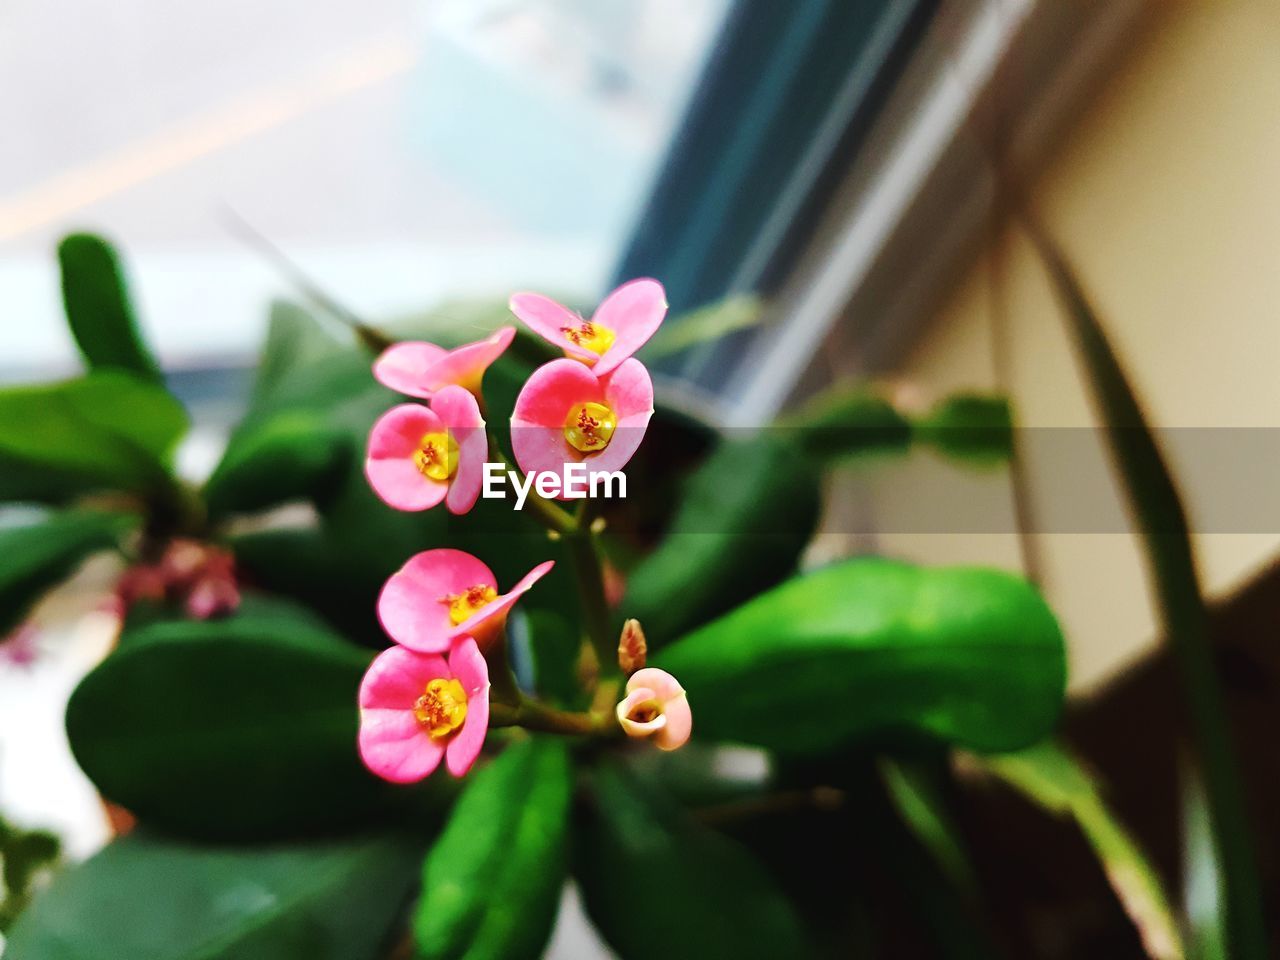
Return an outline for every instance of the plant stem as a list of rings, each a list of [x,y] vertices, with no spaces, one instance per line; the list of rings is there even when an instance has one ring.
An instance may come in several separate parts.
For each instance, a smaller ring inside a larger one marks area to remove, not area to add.
[[[612,714],[602,713],[570,712],[550,707],[538,701],[522,697],[516,705],[496,703],[491,704],[490,723],[492,727],[519,727],[529,730],[575,736],[605,737],[614,735],[621,730]]]
[[[595,535],[588,526],[579,529],[565,539],[578,585],[586,634],[596,653],[601,676],[607,676],[617,672],[617,642],[613,635],[610,615],[605,597],[602,566],[595,542]]]

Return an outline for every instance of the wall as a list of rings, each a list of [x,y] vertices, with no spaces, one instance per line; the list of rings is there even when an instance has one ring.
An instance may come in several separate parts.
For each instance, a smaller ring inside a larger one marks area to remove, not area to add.
[[[1168,449],[1201,532],[1195,538],[1206,582],[1213,593],[1228,591],[1280,550],[1280,528],[1246,534],[1253,489],[1280,489],[1280,464],[1261,455],[1278,444],[1271,432],[1227,429],[1280,427],[1280,5],[1273,0],[1155,0],[1152,16],[1043,170],[1035,190],[1041,212],[1084,276],[1157,426],[1171,429]],[[1082,433],[1037,428],[1089,427],[1094,421],[1060,316],[1038,265],[1023,240],[1014,238],[990,245],[953,291],[902,368],[901,374],[934,392],[998,384],[991,326],[1003,317],[1007,378],[1021,425],[1034,428],[1027,472],[1040,534],[1034,537],[1049,598],[1064,619],[1071,642],[1073,688],[1087,688],[1140,654],[1153,642],[1154,625],[1135,542],[1109,521],[1099,492],[1097,514],[1084,519],[1074,507],[1054,518],[1055,506],[1080,500],[1079,485],[1102,477],[1096,444],[1077,448]],[[1017,539],[1007,532],[941,534],[918,518],[952,504],[968,510],[980,498],[1005,518],[988,526],[1004,532],[1012,526],[1007,478],[1003,474],[967,475],[918,456],[905,472],[875,470],[871,483],[883,549],[933,562],[980,561],[1016,567],[1020,564]]]

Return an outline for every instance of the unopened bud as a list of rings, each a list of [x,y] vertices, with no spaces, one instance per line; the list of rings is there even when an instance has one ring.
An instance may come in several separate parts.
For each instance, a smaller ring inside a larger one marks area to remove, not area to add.
[[[624,674],[629,675],[645,667],[647,656],[647,644],[643,630],[638,620],[629,618],[625,623],[621,632],[618,650],[618,664]]]

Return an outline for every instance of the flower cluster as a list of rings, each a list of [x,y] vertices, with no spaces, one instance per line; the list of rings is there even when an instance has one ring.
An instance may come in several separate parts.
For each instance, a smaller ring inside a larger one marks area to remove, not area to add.
[[[490,661],[505,671],[504,622],[516,601],[553,567],[553,561],[542,562],[503,594],[491,570],[474,555],[442,547],[417,554],[386,582],[378,601],[378,618],[395,645],[375,657],[359,689],[359,751],[368,769],[391,782],[408,783],[427,777],[443,760],[450,773],[460,777],[473,765],[484,743],[490,716]],[[655,333],[668,310],[662,285],[644,278],[625,284],[610,294],[589,320],[538,294],[519,293],[509,300],[514,316],[567,354],[534,370],[519,393],[511,420],[511,449],[522,472],[562,472],[571,463],[603,471],[619,471],[638,450],[653,412],[653,385],[647,369],[632,355]],[[372,366],[377,380],[414,400],[395,406],[375,422],[370,434],[364,472],[372,488],[386,504],[401,511],[422,511],[444,504],[452,514],[467,514],[478,501],[491,444],[484,418],[483,377],[514,340],[516,329],[506,326],[488,338],[450,350],[426,342],[402,342],[389,347]],[[652,737],[659,747],[672,750],[688,737],[691,723],[685,694],[671,676],[651,668],[636,671],[616,712],[619,730],[636,737]]]

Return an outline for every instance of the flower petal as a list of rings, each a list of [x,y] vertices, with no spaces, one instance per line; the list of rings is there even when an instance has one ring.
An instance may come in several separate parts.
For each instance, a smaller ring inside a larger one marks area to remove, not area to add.
[[[456,472],[450,480],[446,502],[450,512],[462,515],[472,509],[479,497],[482,488],[484,464],[489,449],[484,421],[475,396],[464,387],[454,385],[445,387],[436,394],[431,402],[431,409],[438,414],[458,446],[458,460]]]
[[[489,687],[488,666],[474,638],[464,635],[453,640],[448,660],[449,668],[453,677],[457,679],[469,697]]]
[[[654,736],[654,743],[660,749],[667,751],[678,749],[688,741],[692,730],[692,720],[691,711],[686,695],[682,692],[678,697],[664,702],[663,715],[667,721],[663,728]]]
[[[411,710],[417,700],[422,694],[430,680],[454,676],[444,657],[419,653],[396,646],[383,651],[370,663],[359,688],[358,701],[360,708],[386,710]]]
[[[492,642],[505,621],[510,609],[530,587],[545,575],[554,565],[554,561],[544,561],[528,573],[509,591],[487,604],[461,624],[454,628],[454,636],[467,634],[474,638],[476,643],[485,648]]]
[[[381,459],[410,457],[419,449],[422,438],[429,433],[438,433],[444,431],[444,423],[438,415],[427,407],[414,403],[404,403],[391,408],[376,421],[370,431],[368,450],[368,458]]]
[[[454,777],[461,777],[471,768],[481,751],[487,732],[489,720],[489,690],[487,684],[483,691],[469,698],[467,715],[462,727],[448,744],[447,753],[447,768]]]
[[[656,332],[666,315],[668,307],[663,286],[657,281],[646,277],[627,282],[612,292],[597,309],[593,320],[615,331],[615,340],[594,366],[593,371],[600,376],[607,375],[635,353]]]
[[[363,762],[370,771],[382,778],[395,783],[411,783],[423,779],[436,769],[444,752],[444,746],[427,735],[421,728],[411,711],[367,710],[362,712],[358,741],[358,747]]]
[[[515,334],[515,327],[508,326],[500,329],[486,339],[462,345],[446,353],[430,366],[423,376],[427,387],[434,391],[440,391],[451,385],[458,385],[475,394],[479,393],[484,372],[500,357],[510,344]]]
[[[410,459],[369,459],[365,463],[365,475],[370,485],[379,498],[389,506],[402,511],[419,511],[429,509],[440,503],[446,497],[451,484],[424,476]]]
[[[512,312],[531,329],[559,348],[574,356],[594,362],[597,354],[571,343],[563,333],[561,328],[580,326],[583,318],[554,300],[537,293],[518,293],[511,296],[509,306]]]
[[[451,621],[444,598],[456,595],[472,586],[483,585],[496,588],[496,580],[487,566],[466,552],[449,548],[439,548],[418,553],[387,581],[379,597],[378,616],[385,630],[394,640],[414,650],[429,652],[443,652],[449,648],[451,639],[460,632]]]
[[[651,690],[656,698],[664,702],[674,699],[684,694],[684,690],[674,676],[656,667],[646,667],[633,674],[627,682],[626,689],[629,693],[637,689],[646,689]]]
[[[523,424],[539,425],[562,430],[570,410],[576,404],[584,402],[603,402],[605,398],[605,387],[589,368],[571,359],[563,358],[545,363],[531,374],[518,395],[512,417],[513,425],[517,420]]]
[[[395,344],[383,352],[373,364],[373,374],[380,383],[398,392],[412,396],[426,398],[431,396],[431,388],[426,385],[424,375],[433,365],[448,353],[444,348],[425,342],[405,342]]]

